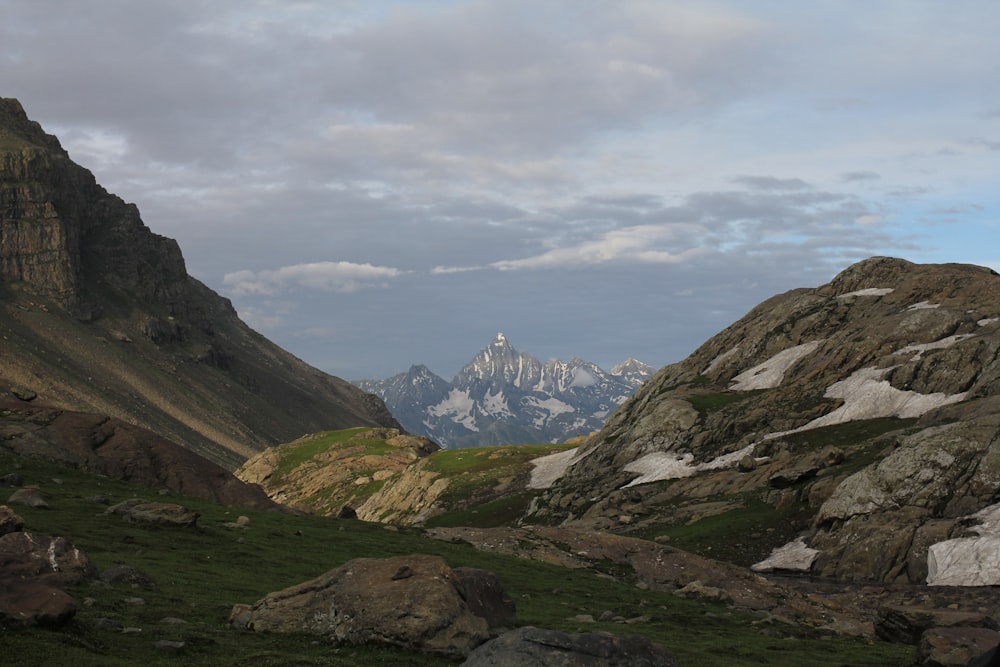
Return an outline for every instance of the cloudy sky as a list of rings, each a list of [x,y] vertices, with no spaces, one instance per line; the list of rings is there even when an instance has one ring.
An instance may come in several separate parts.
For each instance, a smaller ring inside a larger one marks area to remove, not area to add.
[[[0,96],[13,97],[111,191],[138,205],[149,228],[180,242],[190,273],[233,301],[244,321],[315,366],[349,379],[388,377],[421,362],[448,380],[501,330],[516,348],[543,359],[579,356],[607,369],[631,355],[658,367],[679,360],[769,295],[821,284],[853,262],[874,255],[895,255],[919,262],[967,262],[1000,268],[1000,2],[705,0],[447,0],[418,2],[254,0],[0,0]]]

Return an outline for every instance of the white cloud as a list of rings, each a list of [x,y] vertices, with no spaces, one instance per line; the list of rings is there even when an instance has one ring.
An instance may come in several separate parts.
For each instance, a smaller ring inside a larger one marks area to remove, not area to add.
[[[270,295],[297,285],[317,290],[337,292],[354,292],[364,288],[383,287],[387,285],[386,280],[400,276],[407,272],[396,268],[340,261],[336,262],[327,261],[288,266],[273,270],[250,271],[244,270],[224,274],[223,283],[236,295]]]

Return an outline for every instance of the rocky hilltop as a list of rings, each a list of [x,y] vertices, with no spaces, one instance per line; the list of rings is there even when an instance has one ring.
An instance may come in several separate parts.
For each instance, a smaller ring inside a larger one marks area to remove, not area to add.
[[[557,359],[541,362],[530,354],[516,351],[503,333],[498,333],[488,346],[482,350],[449,382],[431,372],[426,366],[413,366],[408,371],[384,380],[361,380],[356,385],[381,397],[398,420],[409,432],[422,434],[449,448],[514,444],[559,442],[599,430],[607,416],[652,375],[654,368],[631,358],[607,372],[596,365],[576,357],[567,362]]]
[[[151,232],[142,222],[137,208],[102,189],[89,171],[73,163],[57,139],[28,118],[18,100],[0,98],[0,387],[22,387],[23,393],[52,406],[115,417],[161,434],[231,469],[257,451],[308,432],[357,426],[398,426],[380,399],[306,364],[251,330],[239,318],[229,302],[189,275],[177,242]]]
[[[763,570],[774,569],[856,580],[965,585],[999,584],[1000,501],[1000,276],[986,268],[967,265],[921,265],[881,256],[853,265],[821,288],[793,290],[765,301],[681,362],[662,369],[630,398],[583,447],[540,463],[551,481],[529,513],[533,519],[676,540],[712,524],[728,538],[714,543],[716,555]]]

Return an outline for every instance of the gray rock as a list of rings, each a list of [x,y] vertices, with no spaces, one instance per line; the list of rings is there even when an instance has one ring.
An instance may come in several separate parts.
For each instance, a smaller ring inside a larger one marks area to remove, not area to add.
[[[146,501],[141,499],[132,499],[110,507],[105,513],[119,515],[126,521],[140,523],[181,527],[194,527],[200,514],[178,504]]]
[[[461,667],[677,667],[677,662],[666,648],[646,638],[632,635],[616,635],[608,633],[586,633],[572,634],[526,626],[504,634],[484,644],[472,652]]]
[[[100,576],[101,580],[111,584],[126,584],[134,588],[153,589],[157,588],[158,584],[154,578],[141,570],[128,566],[114,566],[103,571]]]

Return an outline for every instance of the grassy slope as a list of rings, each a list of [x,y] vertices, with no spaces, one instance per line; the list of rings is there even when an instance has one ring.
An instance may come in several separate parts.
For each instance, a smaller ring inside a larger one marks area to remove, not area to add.
[[[571,570],[473,550],[466,545],[429,540],[416,530],[393,530],[363,522],[238,511],[187,498],[168,496],[38,461],[16,459],[0,449],[0,474],[19,468],[29,484],[41,486],[53,509],[16,508],[31,532],[69,536],[102,570],[120,563],[142,569],[160,581],[157,591],[84,583],[69,590],[79,602],[91,597],[68,628],[58,632],[38,629],[0,629],[5,664],[146,665],[451,665],[460,661],[377,647],[337,647],[310,637],[255,634],[228,629],[227,620],[233,602],[254,602],[265,594],[315,576],[354,557],[418,553],[441,554],[454,566],[483,567],[497,572],[517,604],[519,623],[573,631],[603,630],[647,635],[669,646],[683,665],[906,665],[914,657],[911,648],[851,638],[821,637],[790,628],[759,624],[760,617],[638,589],[629,580],[615,580],[591,571]],[[134,496],[181,502],[202,512],[197,530],[159,529],[124,523],[88,497],[105,494],[114,502]],[[608,623],[582,624],[568,619],[581,613],[597,617],[607,609],[627,618],[650,615],[652,622],[630,625]],[[119,619],[125,626],[143,628],[138,636],[93,628],[96,618]],[[185,652],[178,656],[157,653],[153,642],[162,639],[187,642]],[[251,518],[250,528],[243,530],[224,527],[242,512]],[[189,622],[180,626],[160,623],[164,617],[180,617]],[[131,597],[143,597],[145,605],[126,604]]]

